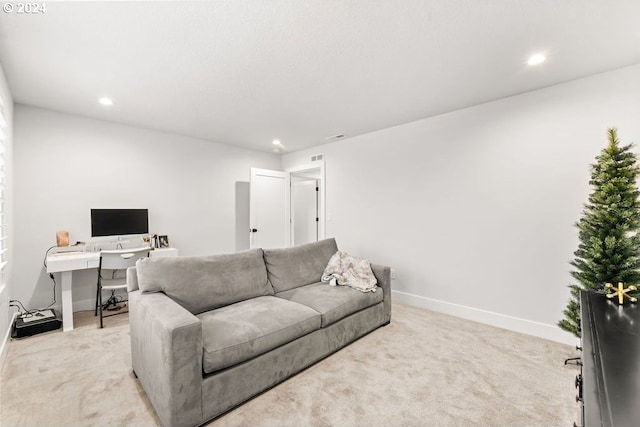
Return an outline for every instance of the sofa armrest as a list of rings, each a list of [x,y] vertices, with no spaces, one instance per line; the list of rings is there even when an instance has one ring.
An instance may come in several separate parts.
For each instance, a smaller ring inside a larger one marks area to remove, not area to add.
[[[377,280],[377,285],[382,288],[383,292],[383,303],[385,314],[386,321],[389,322],[391,318],[391,271],[390,267],[375,264],[371,264],[371,268],[373,273]]]
[[[127,292],[132,292],[139,289],[137,276],[137,272],[136,267],[128,267],[126,271]]]
[[[133,368],[163,425],[168,426],[190,426],[202,424],[202,359],[203,355],[202,326],[199,319],[163,293],[142,293],[139,289],[129,293],[129,316],[131,336],[131,351]]]

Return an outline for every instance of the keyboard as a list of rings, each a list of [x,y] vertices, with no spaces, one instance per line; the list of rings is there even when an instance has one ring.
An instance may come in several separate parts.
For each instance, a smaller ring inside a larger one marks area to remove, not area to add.
[[[51,256],[57,256],[74,255],[86,253],[83,251],[66,251],[64,252],[59,252],[48,255]]]

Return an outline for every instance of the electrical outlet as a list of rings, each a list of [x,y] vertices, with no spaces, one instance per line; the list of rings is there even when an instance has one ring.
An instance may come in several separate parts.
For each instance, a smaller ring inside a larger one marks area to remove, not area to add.
[[[396,279],[396,273],[395,269],[391,269],[390,271],[391,279]]]

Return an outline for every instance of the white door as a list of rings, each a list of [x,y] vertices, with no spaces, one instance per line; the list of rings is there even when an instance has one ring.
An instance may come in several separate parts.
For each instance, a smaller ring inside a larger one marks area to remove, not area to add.
[[[255,168],[251,168],[250,193],[250,248],[280,248],[289,246],[290,238],[290,176],[288,172],[275,171]]]

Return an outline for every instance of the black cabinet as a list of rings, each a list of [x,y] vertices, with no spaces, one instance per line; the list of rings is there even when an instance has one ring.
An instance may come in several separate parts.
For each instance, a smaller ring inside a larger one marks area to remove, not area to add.
[[[578,390],[577,400],[582,402],[582,426],[587,427],[598,426],[613,427],[640,426],[640,305],[627,302],[621,307],[616,302],[608,300],[604,295],[581,291],[582,373],[575,379]]]

